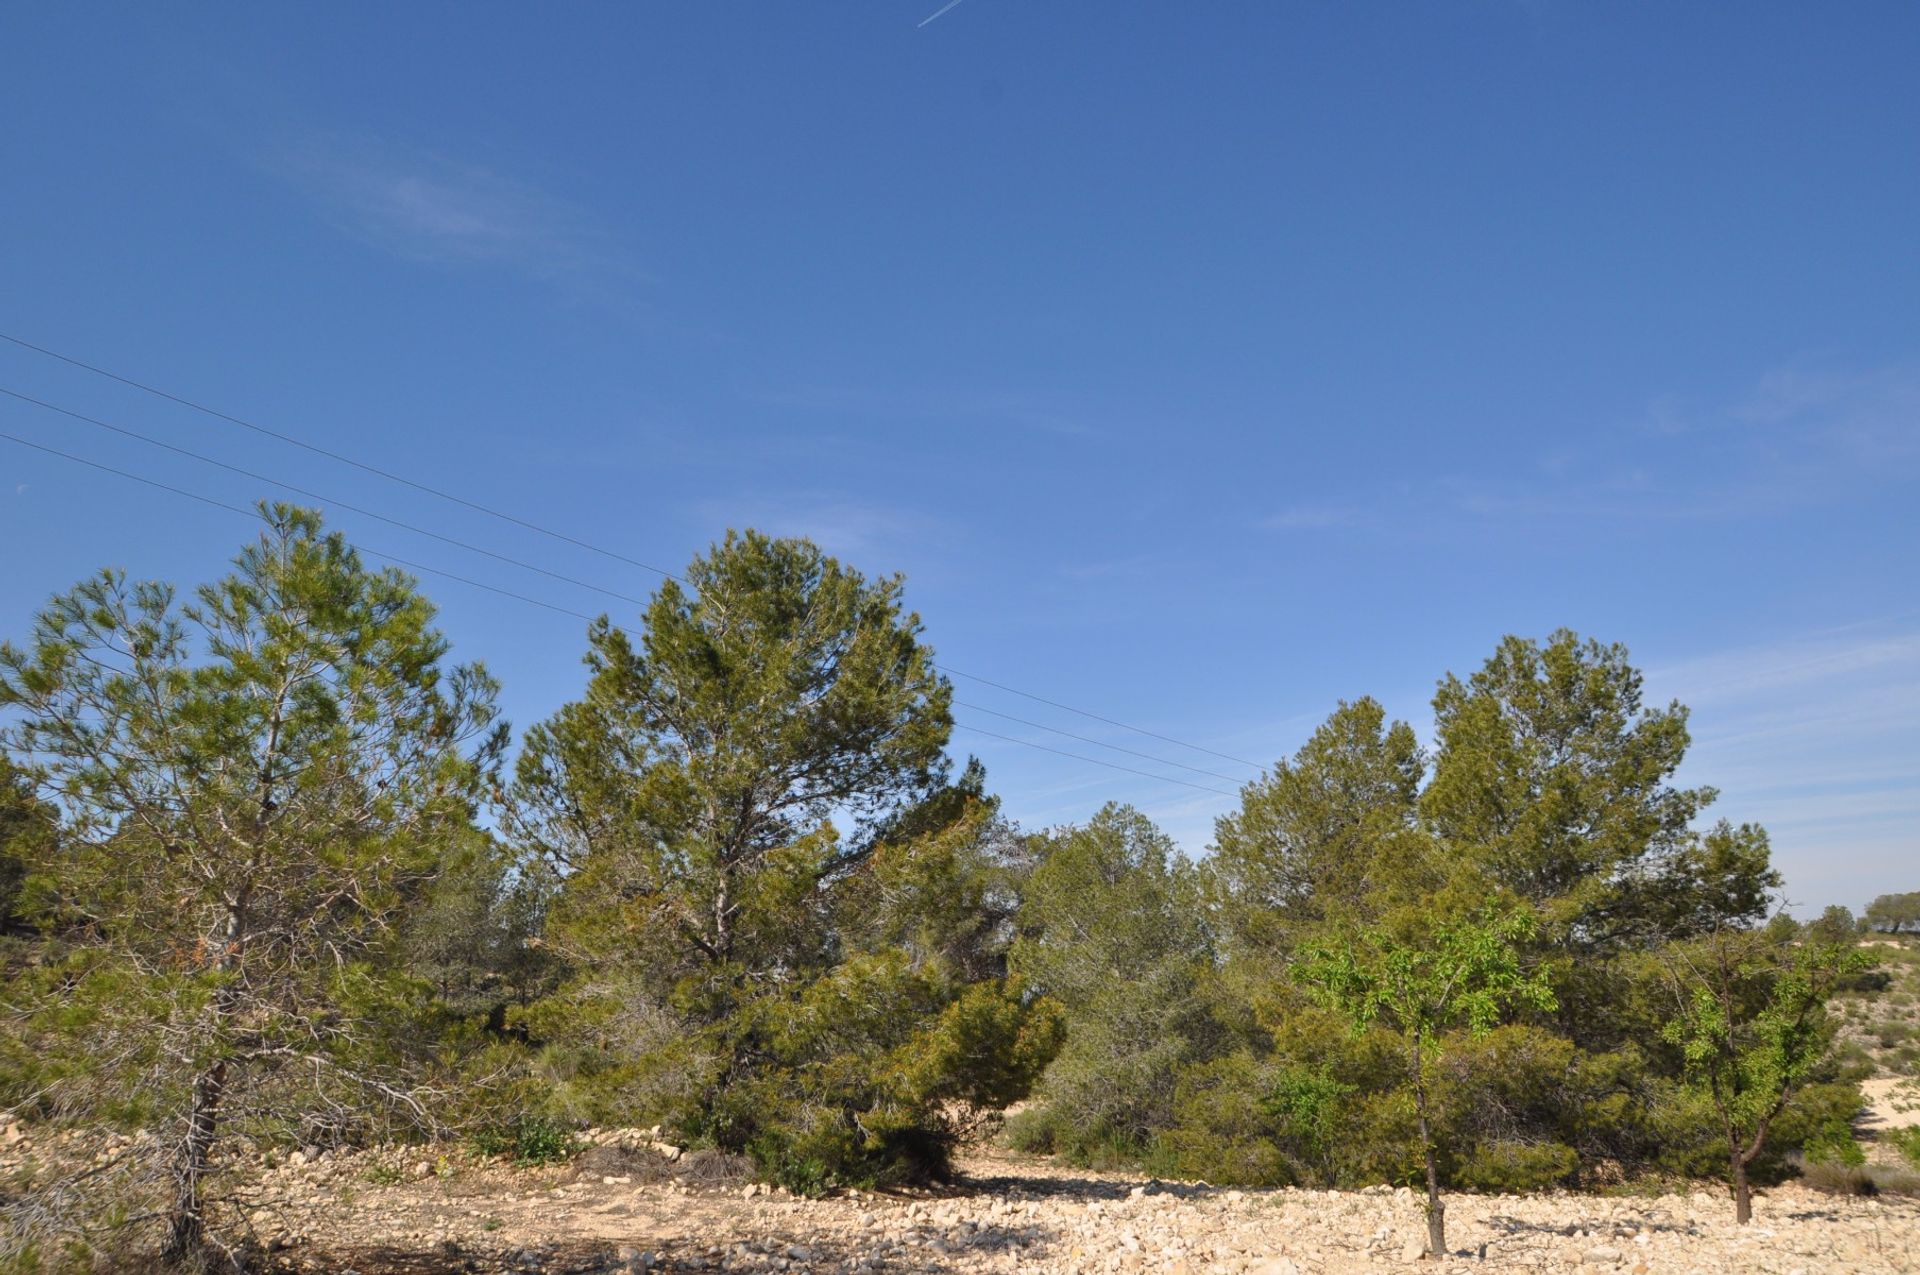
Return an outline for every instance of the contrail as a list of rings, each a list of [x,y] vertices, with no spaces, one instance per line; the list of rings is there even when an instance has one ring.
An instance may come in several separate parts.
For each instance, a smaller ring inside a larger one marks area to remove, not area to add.
[[[948,0],[950,1],[916,25],[922,28],[939,18],[959,5],[964,0]]]

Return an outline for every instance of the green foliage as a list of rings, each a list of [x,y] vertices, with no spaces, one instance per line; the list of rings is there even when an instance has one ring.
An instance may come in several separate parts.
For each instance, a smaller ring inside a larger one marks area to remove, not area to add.
[[[1684,707],[1644,708],[1641,677],[1622,646],[1601,644],[1562,630],[1543,644],[1509,636],[1482,670],[1466,681],[1448,675],[1433,700],[1440,744],[1432,781],[1420,799],[1435,832],[1460,857],[1538,908],[1553,939],[1583,953],[1608,949],[1629,940],[1692,932],[1760,915],[1778,878],[1769,869],[1763,831],[1721,823],[1704,836],[1692,830],[1693,819],[1716,797],[1713,790],[1670,786],[1689,741]]]
[[[1431,924],[1412,923],[1398,930],[1385,925],[1336,931],[1334,940],[1302,948],[1295,975],[1318,1000],[1348,1017],[1357,1033],[1379,1022],[1419,1046],[1436,1042],[1441,1031],[1461,1025],[1477,1033],[1491,1030],[1510,1006],[1525,1005],[1549,1011],[1555,1004],[1553,992],[1539,972],[1524,970],[1518,944],[1532,936],[1536,924],[1530,911],[1489,908],[1474,916]]]
[[[1827,941],[1814,938],[1785,941],[1770,928],[1764,931],[1722,931],[1667,951],[1674,1008],[1661,1037],[1679,1051],[1683,1073],[1707,1098],[1720,1117],[1739,1221],[1748,1220],[1748,1168],[1766,1150],[1770,1134],[1828,1057],[1835,1031],[1826,1008],[1840,981],[1872,964],[1872,954],[1855,946],[1850,936]]]
[[[19,769],[4,753],[0,753],[0,936],[27,932],[28,928],[21,895],[31,863],[45,859],[56,835],[57,817],[54,808],[39,799],[30,776]]]
[[[1323,1063],[1318,1066],[1284,1065],[1278,1068],[1270,1084],[1265,1110],[1276,1131],[1298,1148],[1302,1158],[1313,1164],[1329,1164],[1337,1142],[1340,1109],[1357,1087],[1337,1079],[1330,1065]]]
[[[57,850],[32,857],[22,896],[27,914],[58,937],[39,974],[9,987],[11,1079],[51,1112],[110,1120],[131,1117],[131,1093],[164,1125],[178,1183],[170,1248],[179,1256],[198,1245],[203,1220],[199,1183],[223,1129],[296,1130],[345,1110],[355,1122],[416,1121],[427,1113],[408,1091],[434,1060],[433,1008],[393,941],[442,872],[447,845],[466,835],[505,731],[493,722],[494,683],[479,666],[447,667],[432,607],[398,571],[372,571],[310,511],[263,507],[268,530],[238,555],[232,573],[180,604],[172,587],[105,572],[48,603],[25,646],[0,643],[0,741],[62,811]]]
[[[1573,1148],[1562,1143],[1491,1140],[1476,1145],[1451,1176],[1453,1181],[1467,1190],[1491,1193],[1515,1194],[1541,1191],[1571,1178],[1577,1170],[1579,1157]]]
[[[1864,921],[1873,929],[1884,933],[1897,934],[1912,930],[1920,930],[1920,891],[1877,896],[1864,911]]]
[[[508,790],[494,782],[504,740],[484,670],[448,667],[431,608],[403,575],[368,570],[312,513],[277,506],[230,576],[179,604],[170,588],[105,574],[51,603],[24,646],[0,646],[0,1105],[30,1117],[160,1131],[182,1187],[171,1208],[176,1250],[201,1227],[200,1181],[218,1137],[342,1144],[408,1130],[459,1134],[521,1165],[566,1159],[580,1123],[668,1125],[680,1140],[750,1156],[761,1176],[803,1193],[937,1178],[988,1114],[1032,1096],[1006,1129],[1012,1144],[1093,1165],[1256,1185],[1426,1182],[1432,1248],[1442,1249],[1440,1188],[1531,1191],[1624,1170],[1774,1182],[1803,1164],[1841,1189],[1878,1189],[1850,1133],[1867,1059],[1836,1054],[1828,999],[1905,995],[1854,946],[1855,927],[1920,928],[1920,894],[1761,924],[1777,881],[1764,828],[1701,820],[1715,793],[1674,784],[1688,741],[1686,709],[1648,706],[1624,649],[1557,632],[1543,642],[1508,637],[1479,671],[1438,684],[1434,751],[1369,698],[1341,704],[1301,748],[1246,787],[1199,865],[1134,809],[1110,804],[1084,823],[1029,836],[1004,819],[976,761],[950,779],[951,697],[896,577],[867,579],[806,542],[732,533],[654,597],[635,636],[603,619],[590,628],[584,693],[528,732]],[[1904,1022],[1859,1019],[1860,1034],[1913,1053]],[[497,834],[478,825],[484,801],[500,809]]]
[[[1863,1166],[1867,1157],[1854,1136],[1850,1123],[1838,1118],[1830,1118],[1821,1122],[1801,1148],[1807,1161],[1813,1164],[1835,1164],[1850,1167]]]
[[[1423,885],[1415,827],[1425,762],[1411,728],[1401,722],[1387,723],[1384,710],[1371,698],[1340,706],[1295,755],[1243,790],[1240,809],[1216,821],[1216,847],[1207,869],[1233,943],[1252,953],[1286,948],[1290,934],[1338,909],[1350,912],[1395,901],[1411,901]]]
[[[1911,1126],[1906,1128],[1891,1130],[1886,1136],[1907,1163],[1915,1169],[1920,1170],[1920,1126]]]
[[[1054,1138],[1061,1151],[1085,1163],[1138,1156],[1176,1119],[1174,1109],[1181,1068],[1217,1055],[1228,1035],[1212,1010],[1217,986],[1202,921],[1197,877],[1164,835],[1135,810],[1110,804],[1085,825],[1038,837],[1010,959],[1011,969],[1063,1007],[1067,1022],[1066,1045],[1040,1085],[1039,1098],[1054,1115]]]
[[[1418,1149],[1426,1179],[1430,1254],[1444,1255],[1443,1206],[1439,1197],[1442,1160],[1454,1152],[1440,1125],[1431,1070],[1443,1054],[1443,1033],[1463,1028],[1470,1037],[1489,1033],[1512,1007],[1552,1010],[1557,1002],[1542,972],[1524,968],[1518,945],[1531,938],[1537,925],[1530,909],[1493,904],[1468,915],[1435,921],[1424,915],[1403,915],[1362,928],[1343,921],[1329,939],[1302,947],[1294,975],[1315,999],[1345,1017],[1357,1035],[1379,1024],[1405,1042],[1407,1065],[1405,1078],[1411,1090],[1419,1132]]]
[[[581,1148],[570,1127],[554,1119],[535,1115],[523,1115],[503,1125],[491,1125],[478,1131],[472,1139],[475,1149],[485,1156],[509,1156],[515,1165],[525,1167],[565,1161],[577,1154]]]
[[[686,571],[691,592],[670,581],[649,606],[638,644],[604,621],[591,630],[587,694],[530,733],[518,767],[507,825],[530,879],[544,879],[544,938],[561,963],[557,986],[508,1020],[531,1036],[552,1114],[624,1122],[663,1121],[692,1139],[753,1156],[763,1173],[803,1191],[941,1175],[967,1111],[1020,1098],[1059,1045],[1055,1007],[1003,975],[1022,857],[972,766],[956,785],[944,783],[951,689],[934,669],[896,577],[870,581],[804,542],[748,534],[729,537]]]

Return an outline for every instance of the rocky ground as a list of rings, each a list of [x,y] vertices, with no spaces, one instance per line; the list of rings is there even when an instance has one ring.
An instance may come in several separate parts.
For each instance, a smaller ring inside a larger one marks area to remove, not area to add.
[[[1006,1153],[983,1153],[964,1160],[965,1184],[943,1192],[852,1194],[815,1202],[730,1180],[726,1165],[669,1164],[640,1134],[613,1138],[564,1168],[516,1169],[495,1163],[324,1157],[271,1170],[259,1182],[250,1220],[279,1271],[360,1273],[701,1271],[882,1272],[1232,1272],[1247,1275],[1310,1275],[1387,1270],[1473,1272],[1542,1271],[1579,1275],[1708,1272],[1920,1272],[1920,1199],[1832,1196],[1789,1185],[1760,1194],[1753,1225],[1737,1228],[1724,1192],[1620,1198],[1560,1194],[1524,1197],[1452,1197],[1447,1234],[1455,1255],[1443,1263],[1418,1262],[1425,1226],[1420,1201],[1407,1191],[1241,1191],[1085,1172]]]

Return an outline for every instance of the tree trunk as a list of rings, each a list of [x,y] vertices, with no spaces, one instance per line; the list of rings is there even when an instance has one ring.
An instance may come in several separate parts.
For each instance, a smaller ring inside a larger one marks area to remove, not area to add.
[[[1439,1189],[1436,1158],[1430,1125],[1420,1045],[1416,1036],[1413,1049],[1416,1109],[1424,1163],[1427,1192],[1426,1207],[1429,1255],[1437,1261],[1446,1255],[1444,1224],[1445,1208]]]
[[[200,1247],[205,1232],[201,1183],[206,1173],[217,1126],[218,1113],[226,1082],[227,1062],[222,1060],[196,1078],[192,1093],[187,1132],[176,1159],[174,1171],[176,1185],[166,1255],[172,1261],[186,1258]]]
[[[1745,1225],[1751,1221],[1751,1191],[1747,1173],[1747,1160],[1736,1151],[1731,1157],[1731,1175],[1736,1214],[1736,1223]]]
[[[1445,1232],[1445,1205],[1439,1190],[1436,1158],[1430,1136],[1427,1118],[1422,1101],[1419,1122],[1422,1140],[1427,1191],[1426,1209],[1429,1254],[1437,1260],[1446,1256]]]
[[[229,907],[225,928],[225,939],[217,965],[224,982],[213,992],[210,1031],[215,1061],[193,1081],[186,1133],[174,1162],[175,1194],[169,1220],[169,1238],[165,1253],[170,1260],[189,1258],[201,1246],[205,1231],[201,1184],[207,1172],[229,1074],[227,1031],[237,1011],[237,996],[231,979],[239,962],[244,928],[244,900]]]

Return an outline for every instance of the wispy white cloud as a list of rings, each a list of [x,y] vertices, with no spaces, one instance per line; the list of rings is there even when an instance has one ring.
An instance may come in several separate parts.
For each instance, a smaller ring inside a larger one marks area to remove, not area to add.
[[[313,199],[324,217],[343,231],[404,259],[442,265],[493,266],[556,282],[629,281],[638,276],[602,226],[580,208],[517,179],[441,155],[370,141],[316,136],[272,158],[269,168]]]
[[[1920,857],[1920,627],[1907,615],[1715,653],[1648,669],[1647,688],[1650,699],[1676,698],[1691,707],[1694,744],[1683,773],[1687,782],[1711,784],[1722,791],[1717,811],[1737,820],[1753,819],[1768,826],[1791,899],[1807,908],[1842,901],[1857,908],[1876,893],[1913,888]]]
[[[1319,530],[1355,526],[1362,520],[1358,509],[1323,505],[1302,505],[1290,507],[1256,520],[1254,526],[1259,530],[1281,531]]]
[[[1705,656],[1650,671],[1649,681],[1686,686],[1688,703],[1697,705],[1730,700],[1751,702],[1756,695],[1779,693],[1866,672],[1886,670],[1907,676],[1920,676],[1920,632],[1884,632],[1881,624],[1871,624],[1800,637],[1770,645],[1738,649]]]
[[[1843,499],[1869,487],[1920,479],[1920,361],[1906,360],[1871,368],[1840,368],[1814,360],[1800,360],[1769,371],[1743,392],[1711,403],[1670,395],[1655,397],[1637,419],[1587,431],[1586,442],[1542,455],[1528,478],[1495,479],[1476,474],[1442,477],[1437,484],[1441,501],[1459,513],[1486,518],[1692,521],[1747,517]]]

